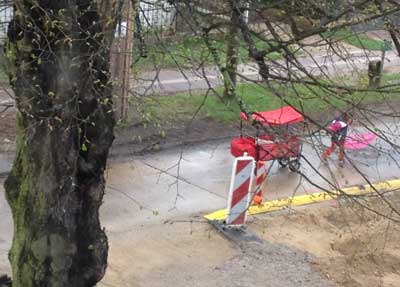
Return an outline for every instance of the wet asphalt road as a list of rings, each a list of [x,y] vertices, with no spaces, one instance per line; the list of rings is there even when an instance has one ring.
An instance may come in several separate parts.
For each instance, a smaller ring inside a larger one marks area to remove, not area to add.
[[[230,154],[230,142],[207,144],[189,148],[185,150],[172,150],[142,157],[135,158],[125,163],[111,165],[108,171],[108,190],[102,212],[105,219],[115,215],[122,218],[126,218],[126,222],[118,226],[112,226],[118,230],[122,230],[134,224],[163,220],[195,214],[201,214],[226,207],[233,158]],[[373,147],[368,147],[362,150],[347,152],[348,160],[343,168],[338,166],[337,156],[333,155],[327,165],[321,163],[319,156],[322,152],[306,142],[303,147],[303,158],[300,174],[291,172],[288,168],[280,168],[276,161],[271,168],[266,183],[266,200],[288,197],[296,193],[301,194],[319,191],[318,186],[331,190],[337,187],[341,188],[354,185],[367,184],[367,181],[376,182],[396,178],[400,173],[400,169],[396,162],[400,158],[400,154],[396,152],[386,143],[380,140],[376,140]],[[124,207],[115,210],[106,206],[118,206],[122,201]],[[323,143],[328,144],[329,140],[324,138]],[[388,155],[385,151],[391,151]]]

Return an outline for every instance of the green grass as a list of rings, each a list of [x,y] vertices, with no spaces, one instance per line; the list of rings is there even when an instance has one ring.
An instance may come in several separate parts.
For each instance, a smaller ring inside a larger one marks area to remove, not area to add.
[[[6,74],[3,69],[0,69],[0,84],[4,85],[8,85],[9,83],[9,79],[7,75]]]
[[[382,50],[384,43],[382,40],[378,40],[370,38],[364,35],[358,34],[357,33],[347,29],[342,29],[344,30],[340,30],[333,32],[327,32],[322,35],[328,38],[331,38],[338,41],[342,41],[359,48],[368,50],[373,51]]]
[[[375,92],[357,92],[350,95],[345,95],[339,96],[335,93],[328,94],[327,91],[319,87],[314,87],[302,85],[295,85],[289,89],[275,85],[276,90],[283,94],[283,100],[276,96],[269,90],[262,86],[255,84],[240,84],[237,88],[237,92],[242,101],[245,105],[247,111],[259,111],[275,109],[280,107],[286,105],[285,101],[303,111],[310,116],[317,116],[326,111],[336,108],[343,108],[350,106],[349,102],[355,104],[362,102],[364,104],[387,101],[386,100],[400,99],[400,93],[386,94]],[[199,110],[197,116],[201,118],[207,117],[219,122],[230,123],[238,122],[240,109],[237,102],[228,102],[213,94],[206,97],[204,93],[195,93],[190,95],[186,93],[181,93],[173,96],[155,96],[146,98],[142,104],[142,109],[150,121],[154,121],[159,123],[174,122],[178,123],[183,122],[187,122]],[[400,76],[396,74],[384,75],[383,83],[389,83],[391,81],[400,79]],[[361,87],[366,85],[366,79],[357,81]],[[222,95],[222,88],[218,88],[217,91]]]
[[[136,71],[146,70],[160,68],[174,68],[178,67],[185,68],[192,67],[200,64],[211,65],[215,65],[214,60],[204,42],[202,37],[190,36],[178,41],[166,40],[146,45],[147,54],[147,58],[140,58],[139,47],[134,46],[134,61],[133,66]],[[354,46],[368,50],[381,50],[383,46],[384,42],[380,40],[371,39],[366,36],[358,34],[347,29],[343,29],[333,32],[325,32],[323,36],[339,41],[345,42]],[[226,45],[227,41],[225,35],[213,35],[212,38],[213,47],[217,50],[220,58],[221,64],[225,65],[226,57]],[[246,63],[250,61],[247,45],[241,39],[239,51],[239,62]],[[267,42],[255,37],[254,39],[257,48],[263,50],[273,45],[273,42]],[[275,60],[282,58],[281,52],[274,52],[267,55],[268,59]]]
[[[188,67],[192,67],[202,63],[206,65],[214,65],[213,58],[201,37],[188,37],[180,41],[170,42],[166,41],[146,46],[147,50],[147,58],[138,58],[139,52],[138,47],[135,47],[134,54],[134,69],[140,70],[143,69],[159,68]],[[212,40],[213,46],[218,52],[222,64],[225,64],[226,58],[226,39],[221,35],[214,35]],[[239,58],[240,62],[245,63],[250,60],[248,53],[248,50],[245,43],[241,41],[239,51]],[[268,48],[272,44],[255,38],[257,48],[264,49]],[[274,52],[267,55],[268,58],[274,60],[281,58],[281,54],[277,52]]]

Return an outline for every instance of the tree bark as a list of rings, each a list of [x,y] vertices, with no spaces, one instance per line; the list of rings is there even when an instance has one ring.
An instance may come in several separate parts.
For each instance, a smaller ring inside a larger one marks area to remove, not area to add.
[[[389,27],[388,31],[389,31],[391,37],[394,44],[395,45],[398,56],[400,56],[400,42],[397,36],[397,34],[394,28],[390,27]]]
[[[231,11],[228,36],[227,43],[226,60],[226,64],[225,68],[227,72],[228,76],[224,78],[224,97],[228,99],[234,98],[236,93],[237,75],[239,47],[240,46],[239,37],[240,28],[239,25],[239,21],[241,16],[241,12],[239,7],[240,3],[240,0],[231,0],[230,5]]]
[[[15,93],[18,111],[17,118],[17,154],[12,170],[5,183],[6,196],[12,211],[14,223],[14,237],[9,257],[13,272],[13,287],[68,287],[93,286],[104,277],[107,264],[108,242],[99,220],[99,210],[104,194],[104,175],[109,149],[112,143],[114,125],[109,68],[109,50],[112,40],[114,21],[104,14],[115,15],[119,1],[70,0],[48,1],[22,1],[16,1],[15,31],[9,38],[6,52],[10,67],[10,80]]]
[[[369,83],[369,87],[375,89],[379,88],[381,80],[382,66],[382,61],[371,61],[370,63],[369,61],[368,71]]]

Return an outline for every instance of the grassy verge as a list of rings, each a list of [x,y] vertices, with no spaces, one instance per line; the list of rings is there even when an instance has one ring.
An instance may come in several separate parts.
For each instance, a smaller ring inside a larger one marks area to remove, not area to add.
[[[324,36],[338,41],[342,41],[359,48],[367,50],[374,51],[382,50],[384,43],[382,40],[378,40],[370,38],[364,35],[358,34],[357,33],[347,29],[342,29],[344,30],[340,30],[333,32],[327,32],[322,35]]]
[[[139,46],[134,48],[134,69],[138,71],[159,68],[173,68],[179,66],[183,68],[191,66],[192,67],[201,64],[210,65],[214,65],[213,59],[204,42],[202,37],[191,36],[178,40],[165,40],[152,44],[146,45],[147,54],[147,58],[140,58]],[[339,41],[345,42],[359,48],[373,51],[382,49],[384,42],[380,40],[372,39],[364,35],[357,34],[350,30],[345,29],[332,32],[325,32],[323,36]],[[212,41],[215,48],[218,52],[222,65],[226,60],[225,54],[226,50],[226,38],[222,35],[214,35]],[[240,42],[239,55],[239,62],[246,63],[250,61],[246,44],[242,41]],[[258,49],[267,49],[274,42],[266,42],[254,36],[254,40]],[[282,58],[282,55],[278,52],[273,52],[266,56],[270,59],[275,60]]]
[[[322,88],[302,85],[298,84],[288,88],[281,86],[275,86],[276,91],[282,94],[282,98],[277,97],[275,94],[265,87],[255,84],[240,84],[237,90],[240,97],[245,106],[247,111],[259,111],[275,109],[287,104],[286,101],[311,116],[320,114],[333,108],[341,108],[357,104],[381,103],[387,100],[392,100],[400,97],[400,93],[385,94],[377,92],[357,92],[350,95],[341,95],[337,93],[329,93]],[[182,93],[172,96],[154,96],[145,98],[141,104],[141,109],[147,120],[158,123],[175,122],[186,122],[196,114],[199,118],[210,118],[218,122],[231,123],[238,122],[240,109],[238,102],[227,102],[213,94],[206,95],[202,92],[190,94]],[[399,80],[400,76],[396,74],[385,75],[383,82],[388,83]],[[359,81],[360,86],[365,86],[364,80]],[[216,90],[222,94],[222,88]]]
[[[182,40],[169,42],[167,41],[146,46],[147,50],[147,58],[134,58],[134,68],[139,70],[155,68],[166,68],[194,66],[203,63],[206,65],[214,65],[213,59],[201,37],[187,37]],[[217,50],[221,61],[223,65],[226,60],[226,39],[221,35],[219,36],[214,36],[212,40],[214,48]],[[243,63],[250,61],[246,44],[242,41],[240,44],[239,53],[239,60]],[[256,45],[259,49],[265,49],[267,48],[272,44],[256,38],[254,38]],[[274,52],[267,55],[268,58],[274,60],[281,58],[281,54],[277,52]],[[135,47],[134,55],[139,55],[139,48]]]
[[[9,79],[5,72],[1,67],[0,70],[0,85],[4,86],[9,85]]]

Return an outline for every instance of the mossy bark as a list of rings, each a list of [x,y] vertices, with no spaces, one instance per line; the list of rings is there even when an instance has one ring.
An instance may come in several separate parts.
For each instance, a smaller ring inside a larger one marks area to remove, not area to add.
[[[231,0],[230,3],[231,13],[230,17],[229,30],[227,38],[226,64],[225,68],[228,76],[229,77],[224,77],[224,97],[228,99],[232,99],[236,96],[237,73],[238,66],[239,60],[239,49],[240,45],[239,34],[240,30],[239,21],[242,16],[240,6],[240,0]]]
[[[18,111],[17,120],[17,154],[12,170],[5,183],[6,196],[12,211],[14,222],[14,236],[9,258],[12,266],[14,287],[69,287],[94,286],[105,275],[108,247],[107,238],[99,220],[99,210],[104,194],[104,173],[109,149],[112,143],[114,122],[112,109],[109,64],[110,33],[104,31],[113,26],[102,20],[96,1],[77,1],[60,0],[56,1],[16,1],[16,14],[13,23],[15,30],[8,34],[7,52],[11,84],[15,92]]]
[[[369,62],[368,71],[369,83],[369,87],[375,89],[379,88],[381,82],[382,62],[380,61],[371,61]]]
[[[391,26],[390,26],[388,30],[390,34],[392,40],[395,46],[397,53],[398,56],[400,56],[400,42],[398,38],[398,35],[395,29]]]

